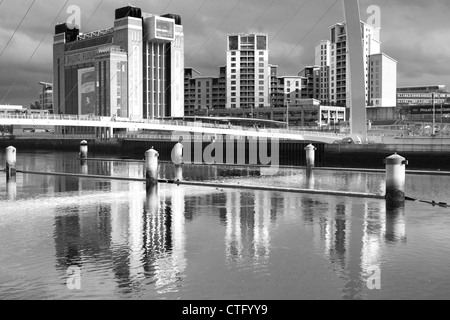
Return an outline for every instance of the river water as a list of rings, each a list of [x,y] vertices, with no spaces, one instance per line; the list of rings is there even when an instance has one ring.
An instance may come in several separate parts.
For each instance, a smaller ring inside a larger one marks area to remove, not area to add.
[[[146,192],[145,183],[68,177],[41,176],[18,173],[16,183],[6,184],[5,174],[0,172],[0,299],[278,299],[450,299],[450,209],[417,202],[407,202],[404,208],[388,209],[383,200],[221,188],[181,186],[162,184]],[[273,170],[206,166],[184,166],[184,179],[222,182],[230,184],[308,188],[322,190],[338,190],[384,194],[384,174],[315,171],[312,175],[301,169],[280,170],[275,176]],[[99,174],[142,178],[142,163],[105,162],[90,162],[83,169],[73,153],[34,152],[18,154],[18,168],[31,171]],[[407,196],[427,200],[450,201],[450,177],[439,177],[407,175]],[[175,174],[171,164],[161,164],[160,177],[171,179]],[[1,153],[0,164],[5,162]]]

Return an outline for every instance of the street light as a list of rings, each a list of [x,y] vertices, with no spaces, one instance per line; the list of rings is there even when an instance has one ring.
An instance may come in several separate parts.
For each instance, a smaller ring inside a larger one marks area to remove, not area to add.
[[[435,92],[432,92],[432,96],[433,112],[433,119],[432,132],[432,136],[436,135],[435,134]]]
[[[290,100],[287,100],[286,103],[286,126],[288,130],[289,128],[289,106]]]

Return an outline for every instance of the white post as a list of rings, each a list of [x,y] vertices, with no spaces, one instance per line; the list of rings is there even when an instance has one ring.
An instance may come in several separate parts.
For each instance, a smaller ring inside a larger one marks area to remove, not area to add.
[[[16,181],[15,176],[8,180],[7,179],[6,187],[6,191],[8,200],[15,200],[16,198],[17,192]]]
[[[315,165],[315,151],[318,149],[311,144],[309,144],[306,148],[305,146],[306,154],[306,164],[308,168],[313,168]]]
[[[312,190],[314,190],[315,185],[315,181],[314,172],[312,168],[307,168],[306,171],[306,175],[307,189]]]
[[[6,172],[7,182],[10,178],[14,178],[16,175],[16,148],[10,146],[6,148]]]
[[[147,187],[158,182],[158,160],[159,154],[155,149],[154,151],[153,147],[145,153],[145,163],[146,181]]]
[[[181,165],[183,162],[183,145],[179,141],[174,147],[172,151],[172,160],[175,165]]]
[[[175,165],[175,176],[174,180],[177,181],[183,181],[183,172],[182,165]]]
[[[386,196],[387,205],[396,207],[404,204],[405,200],[405,188],[406,166],[408,162],[405,158],[395,153],[395,154],[385,159],[384,162],[386,166]]]
[[[81,160],[81,174],[86,175],[88,175],[88,167],[87,160]]]
[[[80,142],[80,154],[79,152],[80,159],[86,159],[88,156],[88,142],[85,140],[84,140]]]

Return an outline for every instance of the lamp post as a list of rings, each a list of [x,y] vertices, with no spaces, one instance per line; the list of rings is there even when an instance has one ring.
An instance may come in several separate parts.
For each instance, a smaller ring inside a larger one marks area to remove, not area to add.
[[[290,101],[288,99],[286,102],[286,126],[288,130],[289,128],[289,105]]]
[[[432,98],[433,110],[433,114],[432,135],[433,137],[435,134],[435,94],[436,93],[432,92]]]

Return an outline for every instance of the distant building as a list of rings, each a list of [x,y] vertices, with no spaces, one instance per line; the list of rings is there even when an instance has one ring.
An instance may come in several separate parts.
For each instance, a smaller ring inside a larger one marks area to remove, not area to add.
[[[196,70],[192,68],[186,68],[185,71],[185,115],[190,116],[206,112],[206,114],[213,110],[224,109],[226,106],[226,67],[220,67],[220,73],[218,77],[204,77]]]
[[[301,99],[315,99],[320,100],[320,70],[321,70],[319,66],[307,66],[300,71],[297,75],[304,79],[304,87],[302,87],[302,94]]]
[[[270,87],[268,34],[231,34],[227,36],[227,86],[226,84],[227,97],[226,108],[230,109],[233,108],[262,108],[270,105],[269,97]]]
[[[329,105],[331,100],[330,97],[331,93],[330,86],[330,79],[331,57],[331,42],[328,40],[323,40],[316,46],[315,53],[315,65],[319,67],[319,92],[317,98],[324,104]]]
[[[48,111],[53,112],[53,85],[49,83],[40,82],[40,83],[43,87],[42,93],[40,94],[39,99],[39,105],[41,110],[45,110]]]
[[[370,64],[369,69],[369,95],[368,106],[375,107],[395,107],[397,104],[396,98],[397,78],[397,61],[383,53],[374,54],[369,57]]]
[[[330,40],[323,40],[315,47],[315,62],[320,68],[319,92],[318,99],[328,104],[340,106],[349,106],[351,101],[350,88],[347,84],[349,80],[346,23],[338,23],[330,27]],[[392,104],[395,99],[395,91],[397,80],[397,62],[393,59],[381,52],[380,32],[380,28],[375,28],[361,21],[362,41],[364,56],[366,87],[366,102],[367,106],[376,105],[380,107],[392,107],[396,104]],[[377,60],[380,65],[371,70],[371,62],[377,63]]]
[[[55,31],[53,53],[54,86],[53,107],[55,113],[82,115],[91,114],[101,116],[116,116],[137,119],[147,118],[151,119],[169,116],[182,116],[184,112],[184,41],[183,28],[179,16],[171,14],[161,16],[143,13],[139,8],[127,6],[116,10],[114,24],[112,28],[82,34],[78,28],[63,24],[57,25]]]
[[[427,86],[415,86],[401,87],[397,88],[397,106],[411,106],[432,105],[433,99],[433,92],[434,94],[435,104],[441,104],[450,103],[450,92],[448,92],[445,85],[431,85]]]

